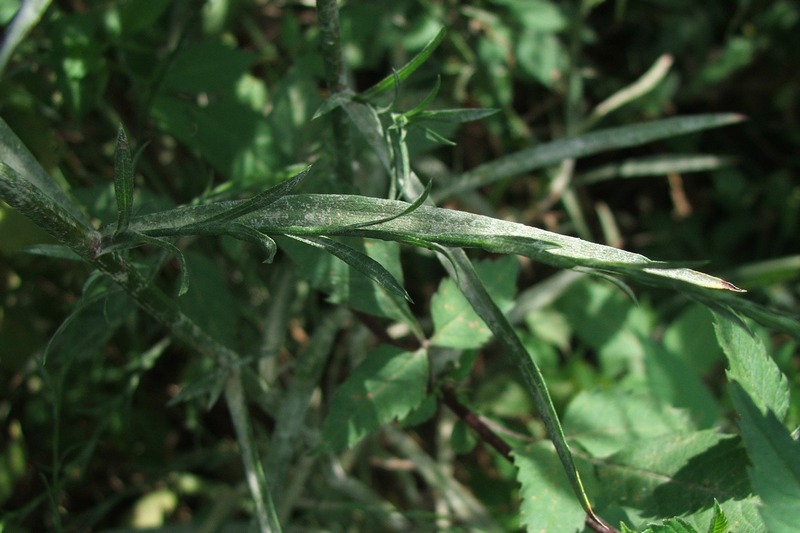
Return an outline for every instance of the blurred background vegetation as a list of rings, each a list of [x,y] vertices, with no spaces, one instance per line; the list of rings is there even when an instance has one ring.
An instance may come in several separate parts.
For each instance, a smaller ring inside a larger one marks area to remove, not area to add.
[[[347,0],[340,9],[344,54],[356,91],[367,88],[419,51],[444,26],[449,30],[443,45],[400,90],[400,107],[412,107],[442,78],[437,107],[493,107],[503,112],[457,129],[440,130],[457,144],[448,148],[422,137],[411,139],[412,165],[421,176],[439,182],[500,155],[581,131],[682,114],[734,111],[748,116],[747,123],[579,160],[575,169],[577,211],[546,202],[553,170],[485,187],[481,205],[450,197],[444,206],[475,210],[619,246],[663,260],[709,261],[703,268],[750,290],[751,299],[794,312],[799,311],[800,135],[800,76],[795,55],[800,47],[800,6],[796,1],[566,0]],[[40,161],[101,222],[114,221],[113,144],[118,124],[124,124],[135,147],[144,147],[137,164],[136,204],[140,214],[203,198],[226,198],[268,187],[287,175],[287,168],[316,157],[330,141],[325,122],[310,120],[325,97],[314,2],[251,0],[62,0],[52,3],[8,63],[0,84],[0,114]],[[51,240],[32,224],[3,204],[0,211],[0,503],[15,531],[41,531],[59,526],[74,531],[191,520],[212,501],[230,501],[234,517],[241,502],[241,468],[226,411],[191,401],[164,408],[181,386],[215,369],[162,338],[164,334],[122,294],[94,277],[84,264],[23,253],[23,247]],[[181,299],[186,312],[222,340],[244,351],[257,342],[257,324],[269,298],[262,288],[277,273],[239,258],[252,251],[231,240],[203,242],[186,255],[196,288]],[[548,379],[560,408],[575,391],[611,378],[597,373],[587,335],[543,331]],[[668,154],[707,154],[731,160],[707,171],[599,180],[622,160]],[[531,408],[509,369],[484,369],[487,384],[476,392],[476,403],[500,417],[530,416]],[[683,344],[709,347],[711,333],[689,333],[693,318],[707,325],[709,317],[643,290],[639,296],[657,337],[667,323],[686,322]],[[660,83],[640,98],[591,123],[586,120],[594,107],[644,74],[665,53],[673,64]],[[464,463],[482,500],[512,525],[515,509],[496,495],[516,490],[512,473],[486,475],[477,455]],[[408,289],[417,301],[426,302],[442,276],[434,262],[416,256],[405,265]],[[322,301],[298,297],[286,352],[300,347]],[[357,138],[358,190],[381,194],[370,177],[382,171]],[[775,333],[780,367],[796,382],[795,343]],[[519,282],[520,291],[545,279],[551,269],[525,264]],[[582,294],[573,291],[551,313],[579,317]],[[0,24],[6,28],[21,2],[0,1]],[[81,298],[82,312],[63,325],[79,298],[95,290],[104,298]],[[587,362],[564,363],[563,351],[584,355]],[[47,366],[36,363],[47,346]]]

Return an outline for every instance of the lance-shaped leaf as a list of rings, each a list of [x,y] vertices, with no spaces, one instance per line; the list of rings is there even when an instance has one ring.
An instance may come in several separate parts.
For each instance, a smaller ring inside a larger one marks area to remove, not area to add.
[[[263,261],[266,263],[271,263],[277,251],[277,246],[274,240],[270,237],[249,226],[238,223],[233,223],[227,227],[228,234],[238,239],[258,245],[263,248],[268,257]]]
[[[303,243],[323,249],[337,257],[358,271],[367,276],[385,289],[407,300],[412,301],[409,295],[396,279],[379,263],[365,254],[337,241],[324,237],[302,237],[289,235],[293,238]]]
[[[605,129],[575,137],[563,139],[521,150],[477,167],[463,174],[446,187],[434,193],[434,201],[445,198],[539,168],[549,166],[571,158],[577,158],[601,152],[644,144],[656,140],[741,122],[745,118],[738,114],[712,114],[678,117],[654,121],[649,123]]]
[[[389,89],[396,86],[398,80],[401,81],[406,79],[423,64],[438,46],[440,45],[446,34],[446,29],[442,28],[432,40],[415,56],[406,64],[401,68],[392,74],[386,77],[370,88],[358,95],[360,99],[368,100]]]
[[[191,224],[193,226],[220,224],[234,220],[254,211],[265,208],[278,199],[290,192],[304,180],[311,168],[310,165],[291,178],[245,201],[233,204],[231,208],[215,214]]]
[[[115,236],[125,232],[127,230],[132,210],[133,198],[133,163],[127,137],[122,126],[119,126],[116,143],[114,165],[114,184],[118,215],[118,220],[115,232]]]

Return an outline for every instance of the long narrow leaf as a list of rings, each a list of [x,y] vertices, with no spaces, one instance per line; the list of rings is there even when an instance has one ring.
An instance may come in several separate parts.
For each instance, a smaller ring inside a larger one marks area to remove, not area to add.
[[[132,210],[133,198],[133,165],[131,153],[128,143],[127,137],[122,126],[120,125],[117,136],[114,160],[114,185],[118,215],[118,219],[115,236],[125,232],[127,230]]]
[[[577,158],[600,152],[640,145],[656,140],[741,122],[745,118],[740,114],[727,113],[725,114],[710,114],[670,118],[643,124],[606,129],[575,137],[555,141],[516,152],[475,168],[454,179],[452,184],[434,193],[432,198],[436,201],[539,168],[555,164],[566,159]]]
[[[387,290],[411,302],[411,298],[402,286],[382,265],[367,255],[337,241],[323,237],[302,237],[291,235],[296,240],[323,249],[332,254],[371,279]]]
[[[389,89],[395,86],[398,79],[401,81],[407,78],[422,65],[440,44],[446,35],[446,29],[442,28],[437,34],[419,53],[400,69],[391,75],[387,76],[379,82],[365,91],[359,94],[360,99],[368,100]]]

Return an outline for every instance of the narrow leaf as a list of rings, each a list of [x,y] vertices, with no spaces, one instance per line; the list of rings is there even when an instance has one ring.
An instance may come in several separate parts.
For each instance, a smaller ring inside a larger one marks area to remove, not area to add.
[[[429,111],[423,111],[409,118],[409,122],[413,123],[425,121],[432,121],[454,123],[461,123],[479,120],[497,113],[499,109],[479,108],[465,108],[463,109],[453,109]]]
[[[236,204],[231,209],[224,211],[192,224],[192,226],[219,224],[239,218],[254,211],[265,208],[277,200],[290,192],[304,180],[312,166],[308,166],[300,172],[291,178],[258,194],[252,198]]]
[[[358,95],[360,99],[368,100],[389,89],[396,85],[396,79],[403,80],[407,78],[422,65],[441,43],[446,34],[446,29],[443,27],[431,41],[413,58],[408,63],[391,75],[387,76],[375,85]]]
[[[187,292],[189,283],[188,274],[188,268],[183,253],[173,244],[165,240],[148,236],[144,234],[135,234],[135,238],[143,243],[158,247],[166,251],[175,256],[179,263],[180,275],[180,280],[177,296],[181,296]]]
[[[467,191],[536,169],[552,165],[571,158],[578,158],[601,152],[644,144],[655,140],[662,139],[741,122],[744,118],[736,113],[687,116],[659,120],[648,123],[606,129],[571,138],[562,139],[516,152],[479,166],[465,173],[453,180],[452,184],[434,193],[434,201],[457,195]]]
[[[238,239],[258,245],[265,251],[267,257],[263,262],[271,264],[277,251],[277,246],[274,240],[267,235],[249,226],[239,223],[233,223],[225,227],[228,234]]]
[[[385,289],[411,302],[411,298],[399,282],[379,263],[365,254],[337,241],[324,237],[309,237],[289,236],[294,239],[309,245],[323,249],[340,259],[355,269],[368,277]]]
[[[118,215],[117,226],[115,232],[115,236],[127,231],[132,210],[133,198],[133,166],[131,152],[128,143],[127,137],[121,124],[118,130],[116,143],[114,161],[114,184]]]
[[[365,436],[396,419],[401,419],[422,403],[425,398],[428,378],[428,360],[426,351],[422,349],[415,352],[407,352],[395,347],[383,345],[368,353],[364,360],[335,392],[331,405],[330,413],[324,424],[323,438],[333,451],[338,451],[352,446]]]

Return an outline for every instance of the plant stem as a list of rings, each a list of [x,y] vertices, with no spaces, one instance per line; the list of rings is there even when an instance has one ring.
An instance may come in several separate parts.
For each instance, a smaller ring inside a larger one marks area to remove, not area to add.
[[[337,0],[317,0],[317,13],[321,39],[320,46],[324,63],[326,82],[330,96],[343,92],[348,89],[347,77],[342,56]],[[331,111],[334,151],[334,167],[338,179],[348,183],[353,183],[352,150],[352,142],[347,115],[344,110],[340,107]]]

